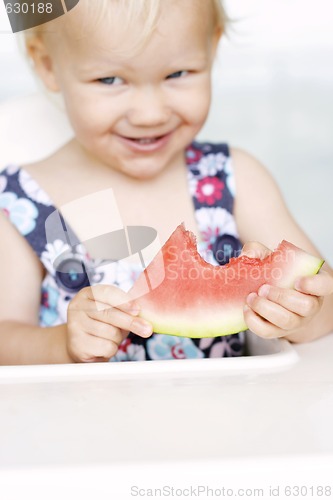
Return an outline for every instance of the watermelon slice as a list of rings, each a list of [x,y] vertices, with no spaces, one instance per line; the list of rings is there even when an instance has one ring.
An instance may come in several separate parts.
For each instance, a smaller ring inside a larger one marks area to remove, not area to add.
[[[141,308],[140,316],[153,324],[153,331],[157,333],[196,338],[213,337],[237,333],[247,329],[243,315],[243,308],[247,295],[252,292],[257,292],[261,285],[266,283],[286,288],[293,288],[296,277],[313,275],[317,273],[323,264],[324,260],[310,255],[287,241],[283,241],[275,251],[262,260],[245,256],[231,259],[229,263],[223,266],[215,266],[208,263],[197,252],[196,237],[181,224],[171,236],[154,259],[138,278],[131,291],[131,295],[136,298]]]

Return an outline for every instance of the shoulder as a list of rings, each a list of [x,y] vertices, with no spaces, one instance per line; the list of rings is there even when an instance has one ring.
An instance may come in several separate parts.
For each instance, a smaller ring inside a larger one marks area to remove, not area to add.
[[[22,170],[23,169],[31,175],[31,177],[38,177],[40,172],[50,172],[52,166],[56,163],[58,154],[58,152],[56,152],[56,153],[40,160],[32,163],[27,163],[23,165],[22,166]]]
[[[230,155],[233,161],[234,170],[237,181],[237,185],[238,189],[246,189],[250,195],[249,187],[252,189],[258,190],[267,187],[278,191],[278,187],[273,177],[260,161],[246,151],[236,148],[230,148]]]
[[[294,219],[288,209],[278,186],[270,172],[256,159],[251,155],[239,149],[230,149],[234,166],[236,184],[235,217],[241,241],[258,241],[273,250],[284,238],[314,255],[319,255],[318,251]]]
[[[296,224],[293,220],[286,206],[279,188],[271,173],[263,165],[263,164],[250,154],[242,150],[232,148],[231,153],[234,169],[236,186],[235,213],[235,217],[241,239],[243,242],[252,240],[258,241],[273,249],[282,239],[287,238],[287,235],[296,231]]]
[[[41,159],[34,162],[24,163],[21,167],[26,171],[33,177],[35,176],[37,177],[41,175],[51,176],[60,169],[63,164],[68,162],[72,160],[70,155],[71,147],[71,142],[65,144],[47,156],[46,156]]]
[[[38,314],[40,302],[40,288],[44,273],[43,268],[39,260],[26,240],[19,233],[4,214],[0,211],[0,232],[6,244],[0,245],[0,263],[1,285],[6,292],[3,296],[0,305],[0,321],[7,319],[13,319],[34,324],[38,324]]]
[[[30,199],[30,201],[36,202],[47,207],[54,206],[53,198],[55,193],[64,191],[67,186],[63,181],[63,171],[68,164],[61,155],[62,151],[58,150],[54,154],[35,162],[25,164],[21,166],[21,172],[20,176],[21,186],[24,191],[24,195]]]
[[[252,221],[258,221],[263,220],[268,223],[264,214],[266,213],[268,217],[282,216],[287,214],[287,209],[280,190],[275,180],[272,175],[264,165],[252,155],[240,149],[231,148],[231,156],[233,165],[236,187],[235,214],[238,224],[247,227],[252,227]],[[246,232],[246,239],[250,238]]]

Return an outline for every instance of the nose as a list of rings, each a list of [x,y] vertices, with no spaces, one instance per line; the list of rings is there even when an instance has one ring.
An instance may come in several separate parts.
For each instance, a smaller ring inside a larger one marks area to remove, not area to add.
[[[134,94],[128,114],[128,118],[132,126],[150,127],[154,127],[165,124],[169,120],[171,112],[170,108],[168,105],[161,89],[151,86],[138,89]]]

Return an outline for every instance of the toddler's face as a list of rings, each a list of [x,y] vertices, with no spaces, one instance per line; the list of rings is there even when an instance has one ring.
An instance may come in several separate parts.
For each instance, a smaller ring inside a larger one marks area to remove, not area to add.
[[[50,43],[51,58],[53,62],[56,81],[64,97],[69,117],[79,143],[102,162],[126,174],[139,179],[153,177],[182,155],[185,147],[191,142],[206,120],[210,104],[211,68],[218,36],[212,33],[211,21],[202,22],[207,15],[207,5],[193,9],[193,3],[185,0],[164,0],[162,13],[157,30],[140,51],[132,51],[140,38],[141,23],[140,19],[130,32],[123,33],[118,9],[108,22],[102,21],[96,32],[77,40],[67,35],[56,43]],[[116,8],[110,1],[110,9]]]

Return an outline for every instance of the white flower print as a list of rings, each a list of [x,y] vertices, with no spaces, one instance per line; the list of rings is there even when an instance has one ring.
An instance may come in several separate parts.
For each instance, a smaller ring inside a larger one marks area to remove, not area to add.
[[[231,156],[230,157],[226,159],[226,161],[224,169],[227,176],[226,179],[226,183],[229,190],[234,199],[236,195],[236,189],[234,173]]]
[[[87,261],[92,260],[87,252],[87,251],[83,244],[82,243],[75,246],[75,254],[81,255],[82,259]],[[95,264],[97,267],[97,263],[101,261],[94,260]]]
[[[198,251],[198,252],[203,259],[208,263],[216,266],[218,263],[214,256],[212,249],[210,248],[211,246],[209,242],[210,241],[201,241],[197,243]]]
[[[187,359],[201,358],[205,355],[196,346],[191,339],[174,336],[154,334],[147,342],[147,347],[149,355],[154,360],[158,359],[162,360],[171,359]]]
[[[125,262],[119,261],[117,271],[117,281],[120,288],[126,292],[128,292],[135,282],[143,270],[143,268],[141,265],[132,263],[130,264]]]
[[[102,262],[98,265],[94,265],[94,281],[102,283],[115,285],[117,286],[126,292],[131,288],[136,280],[143,270],[142,266],[138,264],[130,263],[124,259],[123,261],[111,262]],[[98,272],[103,279],[98,279]]]
[[[215,241],[216,236],[223,233],[238,237],[237,229],[234,218],[226,209],[220,207],[214,208],[208,207],[210,208],[201,208],[196,211],[196,218],[199,229],[203,237],[204,241],[211,243]]]
[[[196,196],[197,187],[199,178],[198,176],[193,174],[189,169],[188,171],[188,179],[189,191],[192,197]]]
[[[211,349],[209,354],[210,358],[232,357],[240,354],[240,349],[241,342],[239,336],[232,336],[228,337],[222,338],[220,342],[215,343]]]
[[[112,285],[117,285],[117,270],[118,262],[109,262],[99,261],[93,260],[94,273],[92,279],[93,283],[105,284]]]
[[[243,347],[245,339],[245,332],[241,332],[237,335],[234,335],[223,337],[217,342],[213,342],[217,339],[211,338],[205,338],[201,339],[199,345],[200,349],[207,349],[211,347],[209,354],[209,358],[218,358],[227,356],[230,357],[237,356],[241,355],[243,351]],[[215,344],[212,346],[213,343]]]
[[[6,167],[6,171],[8,175],[14,175],[19,169],[20,168],[16,165],[12,164]]]
[[[35,180],[31,178],[29,174],[25,171],[21,169],[19,173],[19,182],[23,190],[30,199],[46,206],[51,206],[51,201],[47,194],[41,189]]]
[[[52,319],[52,327],[61,324],[66,323],[67,319],[67,311],[70,300],[75,294],[70,294],[66,291],[61,289],[58,285],[54,276],[48,273],[43,281],[42,286],[43,293],[48,292],[48,304],[45,304],[45,295],[43,298],[43,302],[40,313],[40,318],[41,326],[49,326],[50,315]]]
[[[227,158],[223,153],[219,153],[215,154],[209,154],[202,157],[199,163],[198,168],[200,172],[200,176],[201,178],[205,177],[209,177],[216,176],[217,172],[221,172],[224,168]]]
[[[214,340],[214,338],[201,338],[199,342],[199,348],[201,349],[205,349],[209,348],[212,344]]]
[[[28,200],[23,198],[19,198],[16,194],[9,192],[5,192],[0,195],[0,207],[8,217],[22,235],[26,236],[34,230],[36,226],[36,220],[38,216],[38,212],[36,208],[33,203]]]
[[[62,254],[71,250],[70,246],[62,240],[58,239],[51,243],[47,243],[45,246],[45,250],[41,256],[41,260],[48,271],[53,275],[55,270],[54,268],[54,264],[57,258]]]
[[[130,361],[142,361],[146,360],[146,355],[144,347],[140,345],[134,344],[127,337],[120,345],[116,355],[110,359],[111,362]]]

